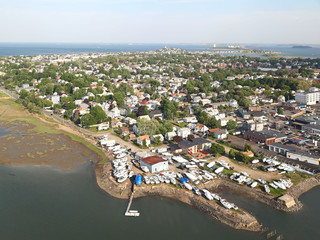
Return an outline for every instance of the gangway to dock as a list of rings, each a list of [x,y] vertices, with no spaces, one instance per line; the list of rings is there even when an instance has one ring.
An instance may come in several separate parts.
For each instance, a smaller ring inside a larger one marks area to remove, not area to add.
[[[137,210],[130,210],[131,205],[133,200],[134,192],[134,190],[133,190],[129,199],[129,201],[125,214],[125,216],[137,217],[141,215],[140,214]]]

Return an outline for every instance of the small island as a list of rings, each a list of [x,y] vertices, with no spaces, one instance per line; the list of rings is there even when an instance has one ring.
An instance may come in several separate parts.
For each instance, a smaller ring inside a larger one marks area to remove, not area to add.
[[[292,48],[303,48],[304,49],[309,48],[313,48],[310,46],[296,45],[297,46],[292,46]]]

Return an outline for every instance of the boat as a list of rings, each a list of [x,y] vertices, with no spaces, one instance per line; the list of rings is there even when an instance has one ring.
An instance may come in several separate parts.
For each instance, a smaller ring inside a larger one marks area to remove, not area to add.
[[[166,182],[165,181],[164,177],[162,176],[158,176],[159,181],[162,183]]]
[[[166,184],[170,184],[170,180],[167,176],[165,179],[165,182]]]
[[[211,193],[211,194],[213,198],[214,199],[218,201],[222,198],[218,195],[213,193]]]
[[[150,184],[150,179],[148,177],[144,177],[144,180],[146,184]]]
[[[184,178],[180,178],[180,182],[183,183],[187,182],[186,181]]]
[[[217,174],[222,172],[224,169],[224,167],[220,167],[214,171],[216,172],[214,173],[218,173]]]
[[[131,178],[134,174],[133,170],[132,172],[131,170],[128,175],[129,178]]]
[[[250,186],[251,188],[255,188],[256,187],[258,183],[257,182],[253,182]]]
[[[267,183],[266,180],[262,179],[259,178],[258,181],[262,184],[266,184]]]
[[[200,196],[201,194],[201,193],[197,187],[193,186],[192,187],[193,189],[196,194]]]
[[[189,184],[185,182],[184,184],[185,188],[191,191],[192,190],[192,186]]]
[[[136,185],[140,185],[142,182],[142,178],[140,174],[138,174],[135,179],[135,183]]]
[[[194,182],[198,179],[197,178],[194,174],[186,172],[185,174],[187,178],[191,180],[193,182]]]
[[[174,177],[170,177],[170,182],[175,185],[176,183],[176,179]]]
[[[256,159],[251,162],[251,163],[256,164],[260,162],[258,161],[260,160]]]
[[[232,207],[232,205],[224,199],[221,199],[220,202],[222,205],[224,207],[228,209],[231,209]]]
[[[265,184],[264,186],[265,192],[270,193],[270,189],[268,185]]]
[[[119,183],[121,183],[125,181],[128,177],[127,175],[124,175],[120,177],[117,179],[118,184]]]
[[[278,189],[278,186],[274,185],[276,184],[271,183],[269,184],[272,188],[277,189]]]
[[[209,200],[213,200],[213,198],[211,194],[208,190],[203,189],[202,191],[204,192],[205,197]]]
[[[146,173],[150,171],[149,170],[147,166],[141,166],[141,170]]]

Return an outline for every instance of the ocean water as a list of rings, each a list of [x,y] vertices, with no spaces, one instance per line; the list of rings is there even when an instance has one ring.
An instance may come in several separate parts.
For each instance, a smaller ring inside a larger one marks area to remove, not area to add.
[[[32,55],[51,54],[61,54],[78,53],[89,52],[94,53],[117,52],[126,52],[145,51],[156,50],[165,47],[179,48],[190,51],[210,51],[207,49],[213,45],[211,44],[108,44],[90,43],[86,44],[68,43],[0,43],[0,56]],[[284,56],[294,56],[316,58],[320,58],[320,45],[309,45],[313,48],[292,48],[293,45],[269,45],[255,44],[257,45],[248,44],[247,47],[280,52]],[[239,55],[237,54],[222,54],[225,55]],[[216,45],[219,46],[227,46],[225,45]],[[255,55],[247,55],[250,56],[257,56]]]
[[[140,217],[133,218],[125,217],[124,213],[127,206],[127,201],[113,198],[97,186],[92,164],[89,162],[69,171],[64,171],[51,167],[19,167],[0,165],[0,224],[1,228],[0,233],[1,239],[16,240],[68,240],[72,239],[83,240],[91,239],[96,240],[103,239],[120,240],[124,239],[141,240],[154,239],[152,240],[175,239],[193,240],[198,239],[214,239],[261,240],[266,239],[265,234],[235,230],[210,218],[198,210],[173,200],[158,197],[135,199],[132,205],[132,209],[137,209],[141,213]],[[320,188],[315,188],[303,195],[301,199],[305,206],[302,211],[290,214],[280,212],[262,204],[228,192],[222,192],[225,197],[257,216],[258,220],[271,230],[275,230],[285,238],[282,239],[298,240],[303,239],[318,240],[320,235],[320,229],[317,227],[320,213]]]

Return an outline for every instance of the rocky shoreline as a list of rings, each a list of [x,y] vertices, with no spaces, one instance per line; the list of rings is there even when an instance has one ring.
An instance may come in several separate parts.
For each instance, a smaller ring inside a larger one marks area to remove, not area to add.
[[[200,196],[197,196],[191,192],[170,186],[162,184],[160,185],[144,185],[136,186],[134,190],[134,198],[138,198],[152,196],[159,196],[173,199],[194,207],[204,212],[214,219],[218,220],[223,223],[235,229],[258,232],[263,230],[262,225],[258,222],[256,218],[246,211],[242,210],[238,212],[226,209],[218,204],[214,201],[209,201]],[[112,196],[116,198],[128,199],[131,193],[131,184],[128,180],[120,185],[114,179],[111,175],[111,164],[108,163],[103,166],[96,165],[95,169],[98,186],[107,192]]]
[[[173,199],[194,207],[205,213],[211,217],[235,229],[257,232],[264,230],[263,227],[254,216],[242,209],[238,212],[224,208],[214,201],[208,201],[204,198],[200,196],[197,196],[191,192],[163,184],[159,185],[143,185],[135,186],[134,193],[134,198],[138,198],[152,196],[159,196]],[[320,173],[311,178],[305,180],[288,191],[286,195],[290,196],[295,200],[295,205],[288,208],[282,201],[278,198],[257,190],[248,188],[222,179],[218,179],[201,185],[201,187],[205,188],[214,192],[228,191],[242,195],[250,199],[258,201],[268,205],[278,210],[289,212],[299,211],[303,206],[298,198],[304,193],[317,186],[320,186]],[[111,171],[112,167],[110,161],[103,166],[98,164],[95,167],[96,178],[99,187],[115,198],[128,199],[132,191],[132,183],[128,181],[121,184],[118,184],[111,175]]]

